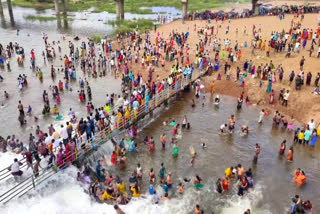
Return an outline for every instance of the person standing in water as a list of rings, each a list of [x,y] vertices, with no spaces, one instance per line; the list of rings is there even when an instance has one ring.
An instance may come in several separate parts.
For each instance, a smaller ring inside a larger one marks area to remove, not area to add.
[[[262,110],[259,114],[259,118],[258,123],[262,123],[264,116],[265,112],[264,114],[264,109],[262,109]]]
[[[258,160],[258,157],[260,153],[260,148],[259,144],[256,144],[255,146],[255,150],[254,163],[256,164]]]
[[[194,214],[201,214],[200,205],[197,204],[195,207]]]
[[[163,163],[161,163],[161,168],[158,175],[160,178],[160,183],[164,183],[165,180],[164,176],[165,178],[165,167]]]
[[[234,128],[236,120],[234,116],[235,115],[231,115],[231,117],[229,119],[229,132],[232,133],[233,133]]]
[[[216,183],[216,190],[220,195],[222,192],[222,186],[221,182],[222,184],[221,178],[218,178],[217,182]]]
[[[294,151],[293,150],[293,146],[291,146],[288,152],[287,156],[287,160],[289,161],[293,161],[293,155]]]
[[[281,144],[279,152],[279,155],[283,155],[286,149],[286,140],[284,140]]]
[[[164,134],[160,135],[160,141],[162,145],[162,149],[165,149],[166,141],[166,135],[163,133]]]

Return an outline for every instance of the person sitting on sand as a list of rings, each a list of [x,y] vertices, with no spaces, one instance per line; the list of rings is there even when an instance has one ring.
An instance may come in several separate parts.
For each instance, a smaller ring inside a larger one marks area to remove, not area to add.
[[[316,95],[320,95],[320,87],[316,87],[313,91],[312,94]]]

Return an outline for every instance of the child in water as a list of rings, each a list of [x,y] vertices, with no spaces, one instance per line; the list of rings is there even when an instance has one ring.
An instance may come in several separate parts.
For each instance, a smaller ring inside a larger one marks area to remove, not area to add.
[[[27,114],[30,115],[31,115],[32,109],[30,105],[29,104]]]
[[[180,181],[179,186],[178,193],[181,194],[185,193],[184,192],[184,183],[183,185]]]
[[[195,152],[192,154],[192,158],[190,162],[192,167],[194,164],[197,153]]]

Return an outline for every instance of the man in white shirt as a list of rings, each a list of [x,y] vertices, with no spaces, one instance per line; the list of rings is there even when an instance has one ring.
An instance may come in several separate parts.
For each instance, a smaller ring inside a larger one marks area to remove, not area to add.
[[[312,37],[312,45],[315,44],[316,46],[316,41],[315,41],[317,36],[316,32],[315,32]]]
[[[75,114],[73,110],[71,109],[73,108],[70,108],[68,114],[71,120],[72,119],[75,117]]]
[[[227,124],[222,124],[220,127],[220,129],[221,133],[225,133],[226,132]]]
[[[132,94],[134,95],[132,96],[137,96],[138,93],[135,89]]]
[[[289,90],[287,90],[284,95],[283,100],[282,106],[283,105],[285,105],[287,107],[289,95]]]
[[[22,165],[21,161],[20,163],[16,157],[14,160],[14,162],[11,166],[11,174],[14,176],[20,176],[24,173],[20,170],[20,166]]]
[[[315,124],[313,119],[310,119],[312,120],[308,123],[309,129],[309,130],[313,131],[315,128]]]
[[[52,140],[52,136],[48,135],[47,136],[45,139],[45,143],[46,145],[50,144],[50,143]]]
[[[107,93],[106,103],[109,104],[110,104],[111,98]]]
[[[62,124],[61,127],[60,135],[63,139],[63,143],[66,144],[68,141],[68,136],[69,138],[67,127],[64,127]]]
[[[118,99],[116,105],[119,106],[119,107],[124,105],[124,101],[123,96],[122,98],[119,94]]]
[[[289,38],[289,34],[285,34],[285,44],[286,42]]]
[[[124,101],[124,106],[125,108],[129,106],[129,101],[130,100],[126,99]]]

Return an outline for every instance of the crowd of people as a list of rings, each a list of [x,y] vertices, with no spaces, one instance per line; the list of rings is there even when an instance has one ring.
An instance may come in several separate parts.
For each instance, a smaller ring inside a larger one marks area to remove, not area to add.
[[[9,150],[23,154],[27,167],[32,169],[35,176],[39,176],[40,170],[54,166],[58,170],[65,168],[77,159],[77,152],[88,149],[92,138],[97,135],[101,139],[121,127],[126,128],[126,135],[119,143],[114,142],[114,149],[109,162],[120,168],[126,168],[127,158],[125,153],[137,151],[138,145],[135,139],[138,133],[136,124],[130,127],[140,113],[156,106],[158,101],[163,101],[169,92],[182,86],[181,82],[188,82],[204,72],[217,73],[217,81],[222,79],[222,75],[226,75],[226,79],[230,80],[231,72],[235,62],[242,60],[242,49],[251,47],[253,56],[255,51],[266,52],[266,56],[285,53],[288,58],[294,53],[298,53],[311,41],[309,58],[315,50],[314,45],[319,45],[320,28],[316,29],[302,28],[304,16],[293,18],[289,30],[280,32],[272,32],[268,41],[260,35],[262,31],[261,25],[252,27],[252,39],[250,47],[247,42],[240,44],[236,41],[218,38],[215,34],[220,30],[218,26],[211,25],[210,19],[222,20],[230,18],[226,16],[215,16],[206,12],[201,15],[194,13],[189,19],[208,19],[208,24],[205,28],[194,25],[194,33],[198,35],[198,41],[194,47],[189,46],[190,30],[174,30],[167,35],[157,33],[153,42],[149,31],[142,35],[136,32],[117,33],[117,43],[110,42],[107,37],[98,45],[92,41],[84,42],[78,47],[69,40],[67,53],[62,53],[60,42],[50,41],[47,35],[43,36],[45,47],[43,54],[44,62],[51,61],[57,57],[57,53],[64,55],[61,66],[52,65],[50,71],[52,79],[64,77],[55,85],[50,85],[48,91],[52,93],[52,106],[47,90],[43,90],[43,115],[51,114],[56,115],[56,120],[61,121],[63,116],[58,112],[59,104],[64,101],[62,91],[72,91],[72,86],[77,88],[78,101],[86,106],[87,116],[77,117],[71,107],[68,113],[68,121],[59,128],[55,128],[51,124],[46,131],[43,127],[37,126],[35,133],[31,133],[26,146],[14,135],[0,139],[2,152]],[[142,167],[139,163],[128,180],[129,194],[127,191],[126,182],[118,175],[114,177],[108,169],[109,160],[103,158],[96,163],[95,172],[98,181],[92,183],[90,166],[84,165],[77,177],[80,182],[90,184],[90,193],[100,201],[114,201],[118,204],[127,204],[132,197],[140,198],[143,172]],[[240,88],[246,88],[247,77],[260,80],[260,88],[263,81],[269,81],[266,91],[269,95],[269,104],[274,105],[277,99],[285,108],[289,105],[290,89],[280,89],[278,100],[272,87],[277,81],[282,82],[285,69],[280,63],[276,68],[271,59],[269,63],[259,65],[251,60],[244,60],[243,65],[236,68],[234,74]],[[158,175],[152,167],[148,173],[150,178],[148,189],[154,204],[158,204],[162,200],[168,200],[173,186],[172,173],[161,163]],[[221,194],[228,191],[231,179],[235,179],[239,197],[243,196],[245,191],[253,187],[253,175],[251,169],[246,170],[239,164],[226,170],[224,179],[219,178],[216,182],[216,191]],[[285,115],[275,110],[273,121],[277,127],[282,123],[284,128],[295,132],[293,142],[301,144],[314,146],[316,137],[320,135],[320,129],[312,119],[305,127],[295,129],[293,116],[289,121]],[[122,94],[107,94],[105,105],[97,106],[93,105],[92,92],[88,78],[102,78],[108,74],[122,79]],[[165,121],[163,125],[172,127],[172,136],[160,135],[161,149],[166,149],[167,142],[171,144],[173,157],[178,158],[179,133],[182,128],[190,129],[190,124],[184,116],[181,125],[172,119]],[[5,49],[0,44],[0,55],[6,59],[7,71],[11,71],[10,58],[16,55],[19,64],[25,57],[24,49],[18,44],[9,43]],[[292,71],[289,77],[290,86],[294,80],[298,91],[304,84],[312,86],[312,76],[310,72],[305,76],[303,69],[306,60],[303,55],[299,62],[300,72]],[[32,107],[28,105],[26,114],[24,103],[18,101],[18,119],[22,127],[28,123],[25,114],[32,115]],[[233,135],[236,121],[235,115],[231,115],[228,122],[220,126],[220,133]],[[294,198],[290,213],[295,213],[301,206],[306,210],[312,210],[311,201],[302,202],[299,196]],[[43,73],[36,65],[35,51],[32,49],[30,53],[31,68],[40,81],[49,81],[43,78]],[[12,175],[16,178],[23,175],[22,167],[23,163],[16,158],[10,168]],[[295,174],[294,181],[301,185],[306,183],[305,171],[298,169]],[[203,179],[196,174],[193,179],[185,178],[184,182],[192,182],[196,188],[203,188]],[[156,149],[154,136],[146,136],[144,142],[151,153]],[[27,90],[28,82],[25,74],[18,76],[18,86],[20,90]],[[172,65],[167,77],[163,78],[155,72],[156,68],[165,68],[168,64]],[[241,110],[243,102],[250,106],[249,97],[241,93],[237,103],[237,110]],[[200,99],[202,86],[199,79],[193,86],[196,97]],[[320,73],[314,79],[314,94],[319,93],[319,85]],[[261,147],[256,143],[254,161],[257,163]],[[164,193],[161,197],[156,191],[157,177]],[[248,135],[250,130],[247,125],[243,125],[240,130],[241,134]],[[182,181],[176,186],[179,194],[184,194],[184,185]],[[284,155],[286,148],[286,140],[280,146],[279,154]],[[287,160],[293,161],[293,146],[288,151]],[[191,148],[191,167],[196,159],[196,152]],[[263,109],[259,116],[259,124],[268,113]],[[140,71],[133,71],[133,65],[146,71],[146,75]],[[195,214],[202,213],[199,204],[194,210]],[[196,50],[194,60],[190,53],[193,48]],[[213,82],[210,89],[212,95],[215,91]],[[228,25],[224,34],[228,36],[230,29]],[[41,164],[41,159],[46,159],[46,167]],[[215,102],[219,106],[220,98],[216,96]],[[4,91],[5,98],[9,99],[8,91]],[[115,209],[121,214],[121,210],[116,204]],[[250,33],[244,28],[243,35]],[[79,77],[80,70],[83,72],[83,77]],[[165,18],[160,18],[161,22],[165,22]],[[320,48],[316,56],[320,57]],[[40,118],[34,117],[35,123]],[[220,68],[223,62],[224,71]],[[193,99],[192,107],[196,107]],[[1,81],[6,80],[0,75]],[[76,64],[80,64],[79,70]],[[244,213],[250,213],[249,209]]]

